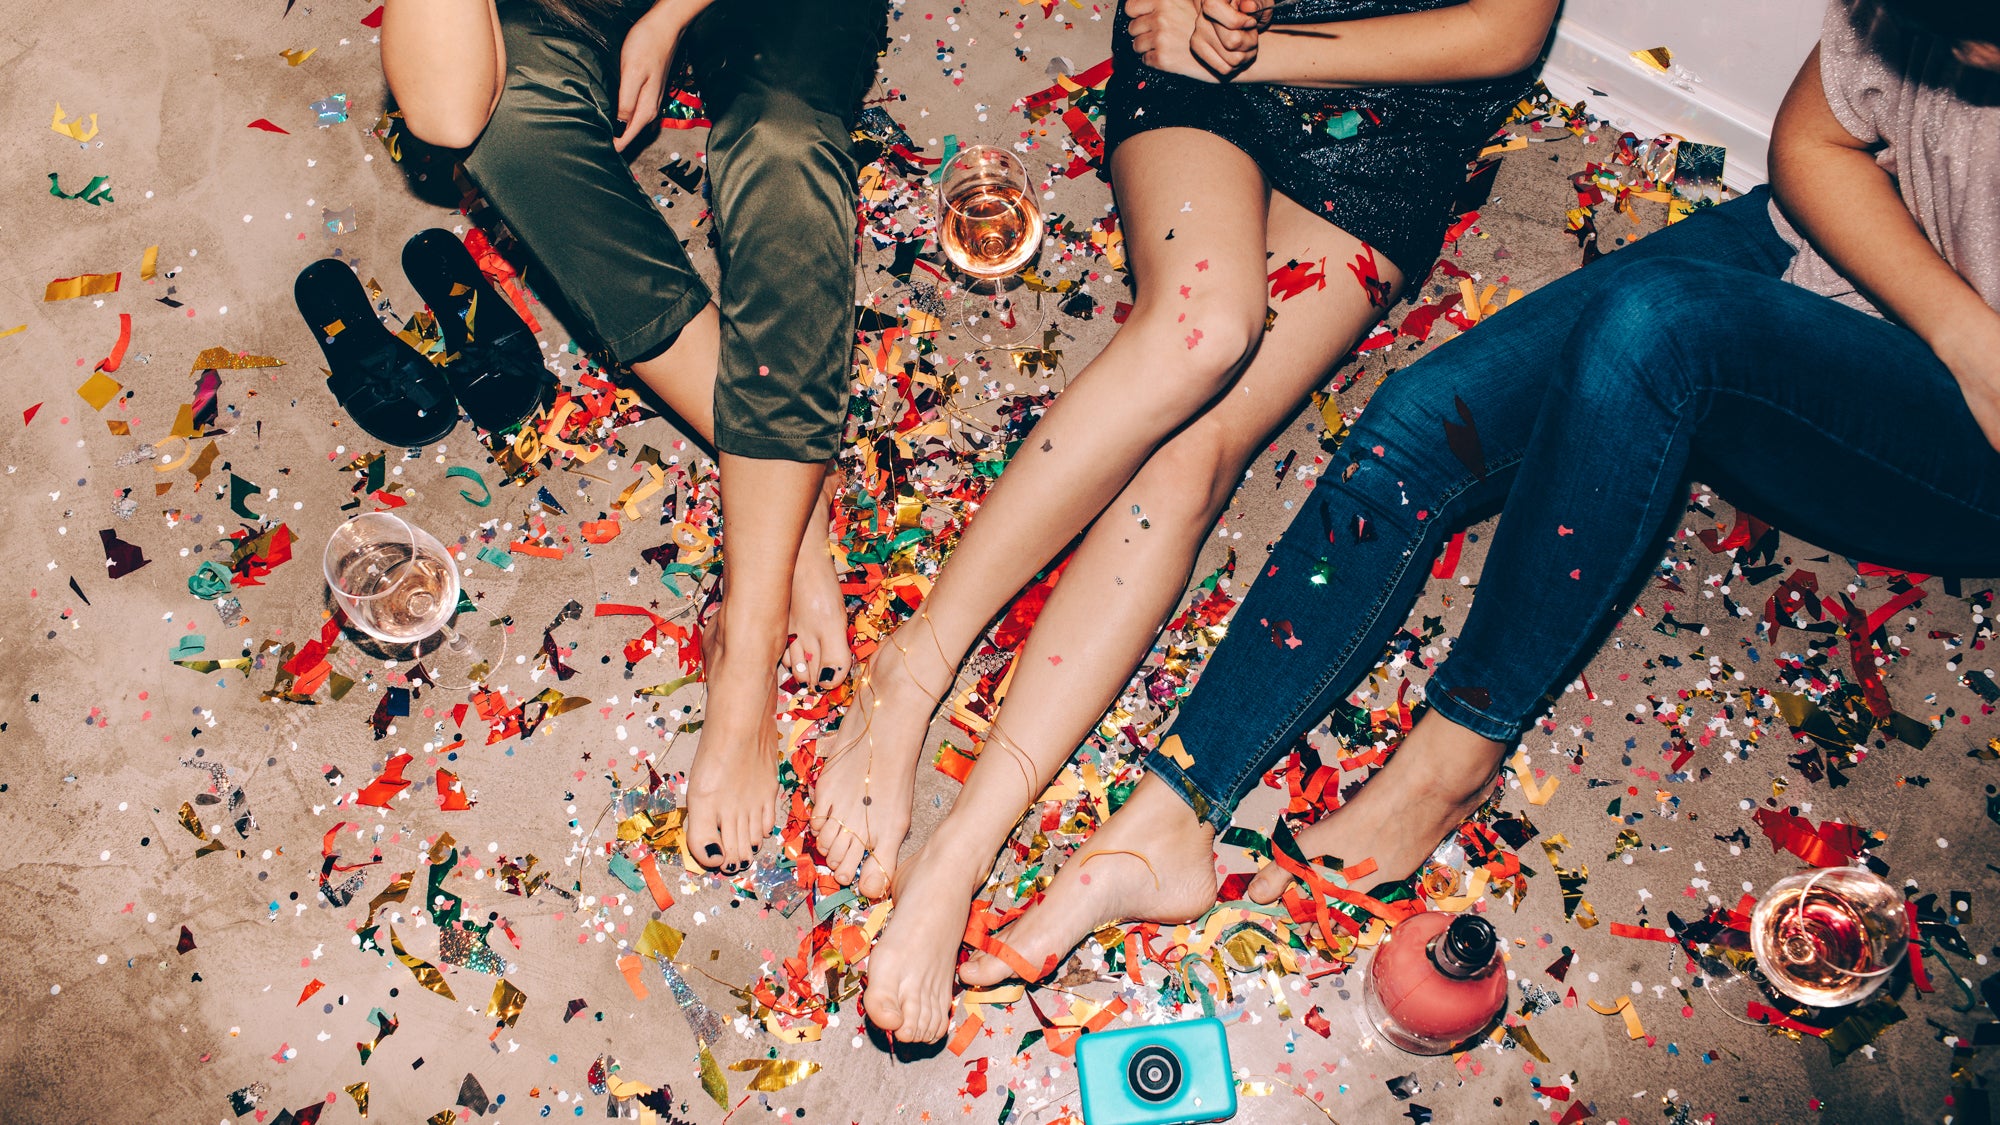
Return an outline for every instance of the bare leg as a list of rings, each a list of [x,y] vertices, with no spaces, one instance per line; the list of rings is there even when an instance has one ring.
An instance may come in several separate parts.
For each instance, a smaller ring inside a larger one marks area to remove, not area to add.
[[[825,691],[844,680],[853,661],[848,647],[846,610],[828,548],[830,506],[838,489],[838,473],[828,471],[824,502],[816,506],[798,549],[791,577],[788,634],[793,638],[783,657],[787,668],[801,682]],[[713,405],[719,354],[719,318],[715,305],[709,304],[682,331],[672,346],[660,355],[633,365],[633,372],[706,442],[712,442],[714,431]]]
[[[1036,624],[996,723],[1022,751],[1018,763],[993,762],[991,741],[941,832],[952,830],[952,849],[925,849],[910,865],[968,863],[997,851],[1020,817],[1023,772],[1043,786],[1111,704],[1178,601],[1202,543],[1237,487],[1244,467],[1382,311],[1342,267],[1362,251],[1361,243],[1279,195],[1271,200],[1268,245],[1275,260],[1327,258],[1330,287],[1287,300],[1240,383],[1154,455],[1086,536]],[[1034,965],[1068,952],[1067,927],[1047,923],[1151,902],[1143,917],[1165,921],[1213,901],[1205,830],[1156,849],[1143,840],[1176,810],[1149,796],[1105,843],[1094,837],[1085,852],[1131,851],[1145,859],[1103,857],[1088,866],[1089,881],[1064,887],[1076,908],[1046,905],[1003,938]],[[966,980],[998,981],[1012,973],[1000,960],[982,955],[966,964]],[[954,912],[961,928],[965,919],[960,905],[927,896],[918,913]],[[1203,894],[1190,893],[1183,868],[1190,857],[1199,859]],[[893,943],[914,930],[906,921],[884,939]],[[1146,529],[1128,514],[1134,505],[1149,516]],[[1391,286],[1401,279],[1378,259]]]
[[[1090,530],[1044,609],[1024,650],[996,727],[945,824],[899,875],[906,886],[931,888],[907,901],[899,887],[899,909],[871,959],[870,994],[899,984],[883,967],[905,963],[925,966],[901,982],[905,1010],[949,1003],[949,972],[967,916],[965,902],[1026,807],[1113,701],[1178,600],[1204,538],[1239,483],[1243,467],[1380,313],[1359,284],[1335,285],[1287,302],[1238,385],[1153,455]],[[1092,893],[1090,914],[1149,903],[1145,916],[1184,921],[1214,900],[1207,839],[1174,838],[1171,847],[1151,848],[1127,827],[1128,839],[1091,843],[1075,866]],[[1281,196],[1270,201],[1268,247],[1278,259],[1327,257],[1330,277],[1361,248],[1359,243]],[[1034,965],[1065,952],[1072,943],[1015,928],[1004,938]],[[1134,807],[1126,825],[1149,824],[1175,811],[1151,795]],[[996,981],[1011,974],[1002,962],[983,955],[966,964],[967,973]],[[1148,515],[1145,529],[1129,513],[1134,504]],[[942,986],[934,984],[938,964],[945,968]],[[956,898],[944,891],[972,883]],[[1112,855],[1127,850],[1146,859]]]
[[[723,599],[709,638],[703,729],[689,777],[686,829],[689,852],[700,864],[732,873],[750,862],[753,853],[780,823],[781,805],[777,774],[781,748],[775,723],[779,655],[784,648],[793,559],[821,490],[824,465],[721,455],[722,508],[725,514]]]
[[[923,616],[900,629],[885,650],[898,656],[875,672],[853,706],[868,722],[846,724],[828,747],[815,792],[815,833],[835,878],[848,883],[860,874],[864,855],[875,860],[861,889],[877,896],[886,889],[907,824],[913,774],[940,691],[981,631],[1031,577],[1105,508],[1163,441],[1232,382],[1260,336],[1265,306],[1265,184],[1250,157],[1216,137],[1190,129],[1142,133],[1126,142],[1114,157],[1116,188],[1138,291],[1136,308],[1115,338],[1060,396],[984,504],[925,603]],[[918,670],[902,653],[944,666]]]

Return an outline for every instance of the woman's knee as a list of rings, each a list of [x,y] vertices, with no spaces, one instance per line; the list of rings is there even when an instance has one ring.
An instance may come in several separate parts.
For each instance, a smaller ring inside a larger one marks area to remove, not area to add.
[[[1261,343],[1265,322],[1262,301],[1221,296],[1152,301],[1143,297],[1122,331],[1136,334],[1154,354],[1166,358],[1152,372],[1162,393],[1189,397],[1197,404],[1208,401],[1227,388]]]
[[[1612,405],[1638,395],[1669,406],[1686,402],[1704,386],[1705,356],[1718,326],[1731,317],[1755,314],[1729,286],[1729,272],[1700,261],[1682,258],[1656,258],[1632,264],[1605,285],[1585,304],[1567,341],[1552,392],[1571,399],[1600,400]]]

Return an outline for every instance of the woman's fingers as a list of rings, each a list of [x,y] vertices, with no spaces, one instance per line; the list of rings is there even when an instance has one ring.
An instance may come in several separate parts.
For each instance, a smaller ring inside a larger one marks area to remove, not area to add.
[[[614,150],[622,153],[628,145],[650,125],[657,112],[660,102],[659,86],[660,78],[655,74],[645,74],[633,82],[628,72],[628,82],[632,82],[628,102],[625,83],[621,83],[621,95],[617,114],[624,125],[622,133],[614,140]]]
[[[1216,41],[1223,50],[1246,58],[1253,53],[1257,43],[1257,34],[1254,30],[1244,31],[1222,27],[1215,30]]]
[[[1239,6],[1240,0],[1202,0],[1201,9],[1202,15],[1222,28],[1240,30],[1254,30],[1258,25],[1257,15],[1243,11]]]
[[[1228,49],[1219,41],[1219,35],[1228,33],[1205,21],[1191,37],[1190,47],[1195,59],[1219,77],[1228,77],[1241,69],[1254,57],[1254,53]]]

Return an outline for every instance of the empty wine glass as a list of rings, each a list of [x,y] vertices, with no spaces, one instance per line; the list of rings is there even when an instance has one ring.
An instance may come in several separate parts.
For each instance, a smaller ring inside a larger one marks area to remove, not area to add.
[[[1878,990],[1906,954],[1908,940],[1907,915],[1901,891],[1863,866],[1842,866],[1793,875],[1774,884],[1760,900],[1751,918],[1750,940],[1764,977],[1774,989],[1815,1008],[1855,1004]]]
[[[338,527],[330,537],[323,556],[323,570],[336,602],[355,626],[376,639],[393,644],[417,644],[442,632],[450,651],[479,663],[468,639],[449,626],[458,604],[460,585],[455,565],[444,546],[428,533],[385,511],[357,514]]]
[[[939,238],[947,259],[957,268],[972,278],[991,281],[1007,277],[1023,269],[1039,250],[1044,228],[1042,216],[1033,198],[1026,169],[1010,150],[993,146],[977,145],[959,150],[948,159],[939,188],[940,223]]]

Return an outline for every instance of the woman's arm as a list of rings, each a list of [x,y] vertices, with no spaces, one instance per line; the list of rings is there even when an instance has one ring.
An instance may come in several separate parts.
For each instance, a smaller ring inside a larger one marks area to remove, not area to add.
[[[1875,162],[1873,147],[1853,137],[1833,114],[1825,94],[1816,47],[1794,80],[1774,123],[1770,159],[1772,192],[1785,215],[1839,273],[1924,340],[1954,374],[1988,438],[2000,448],[2000,317],[1938,253],[1911,216],[1889,174]]]
[[[1274,25],[1257,34],[1250,63],[1233,76],[1233,81],[1330,88],[1359,86],[1450,83],[1496,78],[1524,71],[1539,56],[1555,14],[1559,0],[1467,0],[1463,4],[1432,10],[1324,24]],[[1227,0],[1204,0],[1204,15],[1224,28],[1255,28],[1255,18]]]
[[[505,57],[494,0],[387,0],[381,28],[381,49],[385,76],[409,130],[421,140],[445,148],[470,148],[485,127],[502,91]]]

